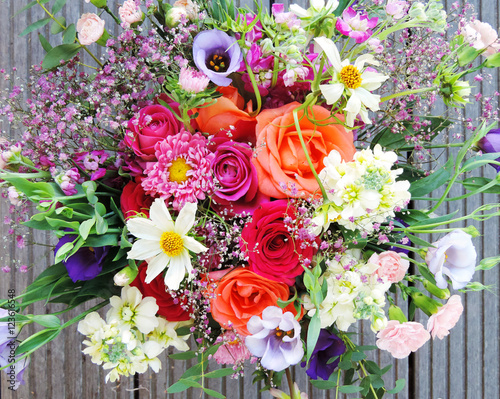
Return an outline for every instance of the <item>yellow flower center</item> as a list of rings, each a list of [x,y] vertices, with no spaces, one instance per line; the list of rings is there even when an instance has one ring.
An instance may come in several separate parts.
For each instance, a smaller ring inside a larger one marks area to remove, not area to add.
[[[294,332],[293,330],[285,331],[281,330],[278,326],[275,330],[275,335],[279,338],[283,338],[285,335],[290,337],[293,336]]]
[[[169,176],[169,181],[180,183],[185,181],[189,178],[186,173],[193,168],[186,163],[186,160],[180,157],[173,161],[171,166],[168,168]]]
[[[362,81],[361,77],[361,73],[359,71],[356,66],[350,65],[346,65],[348,66],[343,67],[340,73],[340,78],[347,88],[351,89],[355,89],[361,86]]]
[[[180,254],[184,248],[183,238],[178,234],[174,232],[169,231],[163,233],[160,240],[160,245],[165,254],[166,254],[170,257],[174,257]]]

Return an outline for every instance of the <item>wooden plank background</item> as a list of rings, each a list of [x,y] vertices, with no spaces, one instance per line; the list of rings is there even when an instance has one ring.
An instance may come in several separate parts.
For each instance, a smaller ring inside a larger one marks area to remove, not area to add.
[[[384,364],[394,363],[394,367],[385,377],[388,387],[392,387],[395,380],[405,378],[408,384],[396,398],[403,399],[449,398],[458,399],[499,398],[499,325],[500,315],[498,289],[500,281],[498,268],[486,273],[476,273],[474,279],[486,285],[494,285],[493,292],[462,294],[465,304],[465,313],[448,338],[428,343],[408,359],[395,362],[387,352],[374,353],[374,359]],[[38,398],[69,399],[78,398],[115,399],[162,398],[187,399],[204,397],[198,390],[167,396],[166,389],[191,365],[161,357],[163,368],[159,374],[147,373],[136,378],[124,378],[118,383],[104,384],[105,372],[82,354],[81,336],[73,325],[54,341],[32,356],[29,369],[25,376],[26,384],[13,394],[10,390],[4,373],[0,378],[0,398]],[[43,11],[36,7],[11,19],[29,0],[2,0],[1,4],[0,25],[0,68],[10,71],[17,66],[17,75],[26,80],[30,66],[43,60],[43,52],[35,34],[20,38],[19,33],[31,23],[43,17]],[[51,263],[50,236],[36,231],[28,240],[43,245],[31,245],[24,249],[17,249],[7,231],[7,226],[1,225],[0,267],[9,266],[13,269],[9,274],[0,274],[0,297],[6,297],[9,288],[20,294],[30,281]],[[259,393],[260,385],[252,385],[252,369],[250,365],[242,378],[210,381],[209,387],[221,391],[230,399],[253,399],[270,398],[269,393]],[[480,258],[492,256],[500,252],[499,244],[500,228],[498,219],[484,223],[474,223],[483,236],[474,240]],[[498,0],[472,0],[480,19],[496,28],[500,25]],[[333,399],[336,393],[312,389],[300,367],[293,373],[300,387],[308,393],[310,399]],[[460,214],[469,213],[480,204],[499,200],[489,195],[452,204],[441,212],[451,212],[458,208]],[[68,21],[76,21],[83,12],[95,12],[95,7],[80,0],[69,0],[65,12]],[[494,72],[492,83],[480,83],[483,94],[491,94],[500,89],[498,73]],[[361,323],[359,343],[373,344],[375,339],[368,326]],[[42,314],[61,310],[60,306],[38,304],[29,309],[30,313]],[[2,135],[13,138],[18,133],[4,123],[1,127]],[[29,271],[24,274],[13,270],[16,261],[29,266]],[[9,214],[6,200],[1,200],[0,221]],[[107,0],[110,8],[116,11],[120,3],[115,0]],[[481,110],[472,106],[469,116],[474,119]],[[253,0],[240,0],[237,4],[252,7]],[[35,327],[29,325],[23,335],[36,331]],[[66,320],[78,313],[74,310],[65,315]],[[490,167],[483,175],[493,177],[493,171]],[[0,89],[4,92],[7,86],[2,79]],[[457,188],[452,195],[462,195],[461,189]],[[447,0],[444,5],[449,9],[453,1]],[[108,18],[106,27],[115,26]],[[305,6],[305,0],[294,1]],[[43,34],[48,37],[48,26]],[[439,236],[430,236],[434,241]],[[425,316],[419,321],[426,322]],[[264,4],[271,5],[268,0]]]

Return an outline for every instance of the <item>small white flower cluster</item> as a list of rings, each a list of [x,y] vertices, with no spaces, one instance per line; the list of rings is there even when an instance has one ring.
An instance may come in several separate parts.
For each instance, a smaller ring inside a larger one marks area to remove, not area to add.
[[[385,293],[392,284],[380,278],[376,272],[380,265],[360,260],[361,250],[353,249],[326,261],[327,267],[319,282],[327,281],[327,293],[319,308],[319,314],[322,328],[330,327],[334,322],[339,330],[345,331],[358,319],[370,319],[372,331],[376,332],[384,328],[388,324],[383,308],[385,304]],[[309,296],[305,295],[303,299],[305,308],[311,317],[315,314],[316,310]]]
[[[122,290],[121,298],[117,296],[113,296],[110,301],[112,307],[106,315],[106,321],[96,312],[89,313],[78,325],[78,331],[88,338],[82,342],[87,346],[82,352],[90,355],[92,362],[99,365],[103,364],[103,368],[110,371],[106,377],[106,382],[109,380],[113,382],[119,379],[121,375],[127,376],[147,372],[148,366],[157,373],[161,368],[161,363],[157,356],[161,354],[166,347],[173,346],[180,351],[185,351],[189,349],[186,342],[188,335],[179,337],[175,330],[187,322],[170,322],[160,317],[155,316],[158,309],[155,298],[149,297],[143,298],[139,290],[135,287],[126,286]]]
[[[336,222],[350,230],[358,230],[369,233],[373,232],[375,223],[379,224],[394,216],[394,210],[406,206],[411,197],[409,191],[410,185],[409,181],[396,181],[397,177],[402,173],[402,169],[390,170],[397,160],[397,155],[393,152],[384,152],[380,145],[376,145],[373,151],[369,149],[363,150],[356,153],[352,162],[344,162],[337,151],[333,150],[324,161],[325,168],[320,172],[319,176],[326,190],[329,202],[319,207],[313,222],[317,227],[315,233],[319,235],[322,227],[326,230],[331,222]]]

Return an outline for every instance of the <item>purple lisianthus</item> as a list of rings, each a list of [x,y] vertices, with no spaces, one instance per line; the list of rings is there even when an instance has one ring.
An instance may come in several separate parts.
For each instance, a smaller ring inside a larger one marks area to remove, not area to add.
[[[471,279],[475,271],[476,261],[477,254],[470,235],[462,231],[457,229],[448,234],[433,244],[434,247],[430,247],[426,256],[426,262],[430,270],[435,276],[437,288],[445,289],[448,284],[444,276],[448,276],[452,282],[454,290],[464,288]]]
[[[62,262],[66,267],[68,274],[73,282],[90,280],[94,278],[101,272],[105,258],[110,248],[106,246],[104,247],[97,247],[93,248],[89,247],[82,247],[74,254]],[[75,240],[76,236],[70,234],[62,237],[56,245],[54,251],[55,255],[59,249],[65,244]]]
[[[258,183],[257,170],[251,161],[252,155],[252,149],[248,144],[232,141],[226,138],[217,138],[212,141],[217,147],[214,152],[215,156],[211,163],[211,168],[218,183],[218,185],[213,195],[213,199],[215,204],[214,208],[217,210],[222,206],[225,210],[230,212],[231,216],[245,212],[251,212],[256,209],[263,202],[269,200],[269,197],[263,196],[258,189]]]
[[[363,14],[356,12],[353,8],[349,7],[342,12],[342,18],[337,18],[336,28],[339,32],[353,39],[355,39],[356,43],[362,43],[369,39],[372,35],[371,27],[372,29],[377,25],[378,19],[377,17],[369,18],[367,14]]]
[[[274,306],[269,306],[262,312],[262,319],[258,316],[252,316],[247,325],[247,329],[252,334],[245,338],[245,344],[252,355],[262,358],[261,359],[261,365],[268,370],[281,371],[292,365],[299,363],[304,354],[303,346],[300,337],[301,326],[294,316],[292,312],[284,312],[281,308]]]
[[[328,380],[330,376],[335,370],[339,363],[341,355],[345,352],[346,348],[344,343],[341,338],[325,329],[321,329],[317,342],[310,359],[309,366],[306,372],[309,377],[315,380],[319,377],[324,380]],[[327,362],[334,357],[340,357],[330,363]],[[306,363],[305,361],[300,366],[305,367]]]
[[[477,146],[485,153],[493,153],[500,152],[500,129],[492,129],[482,138],[477,142]],[[500,172],[500,165],[489,164],[495,168],[497,172]],[[500,163],[500,157],[495,160]]]
[[[198,69],[206,74],[214,84],[221,86],[228,86],[233,81],[227,76],[233,72],[235,72],[239,69],[242,58],[241,50],[235,39],[224,32],[215,29],[198,33],[193,42],[193,59]]]

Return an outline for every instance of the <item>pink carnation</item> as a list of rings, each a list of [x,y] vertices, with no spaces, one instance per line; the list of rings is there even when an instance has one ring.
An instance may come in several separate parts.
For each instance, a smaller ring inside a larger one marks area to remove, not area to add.
[[[374,264],[379,265],[379,267],[376,272],[378,276],[384,279],[389,282],[394,283],[401,281],[404,277],[409,267],[409,261],[405,259],[402,259],[399,253],[392,251],[387,251],[379,254],[375,253],[370,257],[369,262]]]
[[[179,84],[182,89],[188,92],[193,93],[198,93],[204,91],[207,87],[210,81],[210,80],[204,73],[197,71],[192,68],[186,67],[182,67],[179,76]]]
[[[498,41],[498,35],[495,29],[494,29],[487,23],[482,22],[478,20],[476,20],[462,27],[461,33],[467,42],[477,50],[482,50],[486,48],[485,55],[491,55],[500,51],[500,44]]]
[[[427,329],[434,339],[437,338],[442,339],[449,334],[449,330],[455,326],[459,319],[464,309],[461,301],[461,297],[457,295],[453,295],[444,306],[441,307],[437,313],[432,315],[428,320]]]
[[[226,331],[218,338],[223,340],[223,343],[218,349],[213,356],[214,360],[216,360],[218,364],[229,364],[233,365],[241,363],[250,358],[251,355],[244,343],[237,337],[235,333],[230,331]]]
[[[142,12],[134,0],[126,0],[122,6],[120,6],[118,11],[121,21],[128,25],[138,22],[142,21],[143,14]]]
[[[207,149],[208,140],[199,133],[192,134],[183,130],[180,133],[167,137],[155,145],[155,155],[158,162],[148,162],[143,174],[147,175],[141,183],[147,195],[167,200],[173,198],[173,209],[180,210],[186,202],[195,203],[206,198],[206,193],[212,192],[214,185],[211,173],[210,164],[215,155]]]
[[[378,333],[376,344],[379,349],[386,350],[390,352],[392,356],[398,359],[406,358],[412,352],[416,351],[430,339],[430,334],[427,332],[422,324],[415,322],[406,322],[401,324],[398,320],[390,320],[387,325],[387,327]]]
[[[76,29],[78,33],[78,37],[80,44],[85,45],[89,45],[99,40],[104,33],[104,29],[105,21],[103,20],[97,15],[93,13],[84,13],[81,17],[77,22]]]

